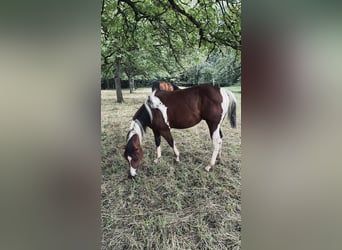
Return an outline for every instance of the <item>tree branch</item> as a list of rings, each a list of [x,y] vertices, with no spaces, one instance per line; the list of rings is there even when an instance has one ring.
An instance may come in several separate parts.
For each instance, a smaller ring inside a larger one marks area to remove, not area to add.
[[[199,43],[199,47],[201,47],[201,41],[206,40],[205,36],[204,35],[204,31],[200,22],[199,22],[191,15],[177,5],[174,0],[168,0],[169,4],[170,2],[171,7],[174,11],[179,13],[186,17],[189,21],[195,25],[199,31],[200,40]]]
[[[101,14],[101,17],[104,12],[104,4],[105,0],[102,0]]]

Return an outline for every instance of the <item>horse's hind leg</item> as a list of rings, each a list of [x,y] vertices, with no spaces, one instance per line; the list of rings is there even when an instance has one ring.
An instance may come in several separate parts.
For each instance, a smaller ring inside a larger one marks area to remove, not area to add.
[[[217,163],[220,163],[222,158],[222,140],[221,143],[220,142],[219,146],[220,144],[219,151],[217,158]],[[219,130],[221,141],[223,136],[221,129]]]
[[[180,161],[179,156],[180,155],[178,150],[175,144],[176,143],[173,143],[173,147],[172,147],[174,152],[176,156],[176,161],[179,162]]]
[[[179,158],[179,152],[176,146],[170,131],[169,129],[164,129],[166,130],[161,131],[161,135],[165,138],[168,143],[173,150],[176,157],[176,161],[178,162],[180,161]]]
[[[213,146],[213,153],[209,165],[205,167],[205,170],[208,171],[214,166],[218,155],[219,155],[222,145],[222,141],[220,131],[220,124],[217,125],[215,130],[215,126],[214,124],[210,124],[207,122],[208,124],[212,140]]]

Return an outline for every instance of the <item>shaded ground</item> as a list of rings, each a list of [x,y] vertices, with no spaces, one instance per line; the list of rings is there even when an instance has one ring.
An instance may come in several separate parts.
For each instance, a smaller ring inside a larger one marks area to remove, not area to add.
[[[232,87],[234,93],[238,100],[237,129],[231,129],[227,117],[223,124],[223,147],[221,164],[217,165],[208,173],[204,170],[210,159],[212,152],[212,147],[207,126],[204,121],[192,128],[184,130],[171,130],[180,153],[180,163],[174,163],[173,151],[162,138],[162,158],[158,164],[154,164],[155,149],[152,131],[148,128],[143,142],[144,158],[143,166],[134,180],[128,179],[128,165],[122,156],[123,152],[116,147],[125,144],[127,131],[133,115],[151,92],[150,88],[137,90],[133,95],[124,90],[125,103],[121,104],[115,103],[116,96],[114,90],[106,90],[101,93],[102,104],[101,111],[102,131],[101,135],[102,147],[102,183],[101,187],[102,203],[102,226],[103,230],[102,249],[240,249],[241,239],[241,181],[240,170],[241,164],[240,87]]]

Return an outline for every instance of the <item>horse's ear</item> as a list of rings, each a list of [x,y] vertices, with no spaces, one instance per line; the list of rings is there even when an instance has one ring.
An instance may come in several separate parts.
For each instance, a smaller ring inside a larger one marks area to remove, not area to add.
[[[126,149],[126,145],[123,145],[116,147],[121,150],[125,150]]]

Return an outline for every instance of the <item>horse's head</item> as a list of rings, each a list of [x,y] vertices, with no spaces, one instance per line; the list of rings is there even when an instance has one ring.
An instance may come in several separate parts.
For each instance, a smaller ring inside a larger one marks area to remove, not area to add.
[[[124,158],[127,160],[129,164],[130,170],[129,172],[131,177],[132,177],[136,176],[138,168],[141,166],[143,157],[143,152],[141,147],[139,138],[137,134],[134,134],[128,141],[126,147],[125,145]]]

